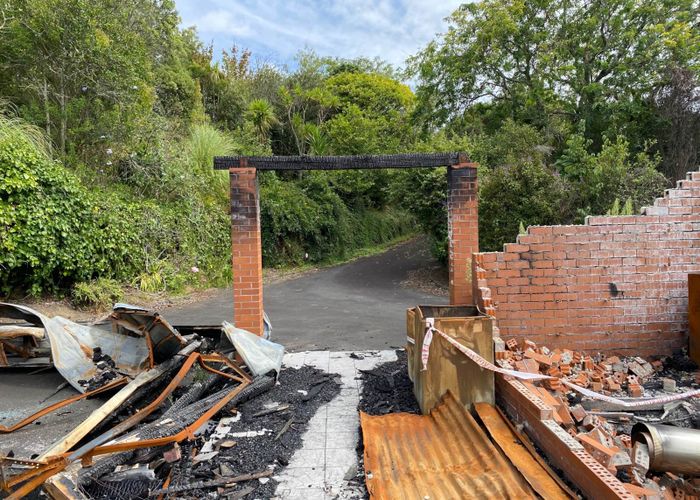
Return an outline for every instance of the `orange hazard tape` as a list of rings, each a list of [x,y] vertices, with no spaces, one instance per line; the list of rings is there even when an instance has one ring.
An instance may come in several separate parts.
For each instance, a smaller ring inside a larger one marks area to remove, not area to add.
[[[604,395],[579,386],[565,379],[544,375],[505,369],[494,365],[469,348],[461,344],[443,332],[435,328],[433,318],[426,318],[427,329],[422,348],[423,371],[427,369],[427,365],[429,349],[434,333],[438,334],[482,368],[495,372],[525,380],[558,380],[563,384],[585,396],[598,400],[604,401],[627,408],[643,407],[654,404],[663,404],[674,401],[700,396],[700,389],[657,398],[641,399],[634,401],[627,401],[613,397]]]

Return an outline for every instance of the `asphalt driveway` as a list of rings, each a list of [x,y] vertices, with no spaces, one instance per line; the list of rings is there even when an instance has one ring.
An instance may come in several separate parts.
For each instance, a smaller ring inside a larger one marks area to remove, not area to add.
[[[397,246],[381,254],[358,259],[346,264],[319,270],[301,277],[264,286],[264,306],[273,323],[273,339],[285,345],[288,351],[311,350],[369,350],[402,347],[405,343],[406,333],[405,320],[406,308],[421,304],[446,304],[446,299],[400,285],[411,271],[436,265],[425,240],[420,238]],[[177,325],[215,325],[232,318],[232,290],[224,289],[209,295],[205,301],[165,309],[160,312],[168,321]]]

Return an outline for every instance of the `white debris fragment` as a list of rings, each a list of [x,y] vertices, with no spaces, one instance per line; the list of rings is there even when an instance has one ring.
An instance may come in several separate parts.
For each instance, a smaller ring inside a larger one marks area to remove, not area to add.
[[[229,417],[223,418],[219,421],[225,425],[227,425],[238,422],[242,417],[242,412],[238,411],[233,417]]]
[[[231,419],[229,418],[225,418],[220,420],[216,428],[202,447],[200,451],[201,454],[205,454],[214,451],[214,447],[219,443],[225,439],[231,430],[231,426],[227,425]]]
[[[229,437],[255,437],[262,436],[273,432],[269,429],[262,429],[257,431],[251,431],[237,432],[228,434]]]
[[[210,452],[200,453],[193,458],[193,463],[196,464],[200,462],[207,461],[208,461],[215,457],[220,452],[216,451],[212,451]]]

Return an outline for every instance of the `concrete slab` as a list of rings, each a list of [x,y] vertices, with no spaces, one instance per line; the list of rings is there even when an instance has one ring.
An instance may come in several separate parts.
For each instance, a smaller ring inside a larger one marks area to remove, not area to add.
[[[356,352],[362,359],[351,357],[352,352],[306,351],[285,354],[284,365],[288,367],[313,366],[326,372],[339,374],[342,385],[340,394],[321,408],[309,423],[309,427],[303,437],[303,446],[294,454],[287,467],[275,478],[279,483],[276,492],[277,497],[281,499],[314,498],[325,500],[335,498],[357,498],[357,492],[350,488],[344,478],[348,475],[353,476],[357,466],[356,448],[359,438],[359,420],[358,407],[361,387],[360,370],[369,370],[382,363],[396,360],[395,350]]]

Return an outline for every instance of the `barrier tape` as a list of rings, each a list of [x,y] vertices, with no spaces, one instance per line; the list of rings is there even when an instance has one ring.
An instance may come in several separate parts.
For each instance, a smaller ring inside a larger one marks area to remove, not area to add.
[[[434,318],[427,318],[426,321],[427,326],[427,330],[424,337],[422,345],[421,355],[422,365],[422,371],[426,371],[429,354],[430,345],[432,341],[433,335],[433,331],[439,331],[434,328]]]
[[[666,403],[700,396],[700,389],[690,391],[657,398],[643,399],[636,401],[627,401],[617,398],[604,395],[577,385],[565,379],[551,376],[501,368],[491,363],[469,348],[461,344],[443,332],[434,327],[434,318],[426,318],[427,327],[422,349],[423,372],[427,369],[427,363],[430,345],[435,332],[482,368],[523,380],[558,380],[563,384],[575,391],[590,398],[607,402],[627,408],[636,408],[650,405]]]

